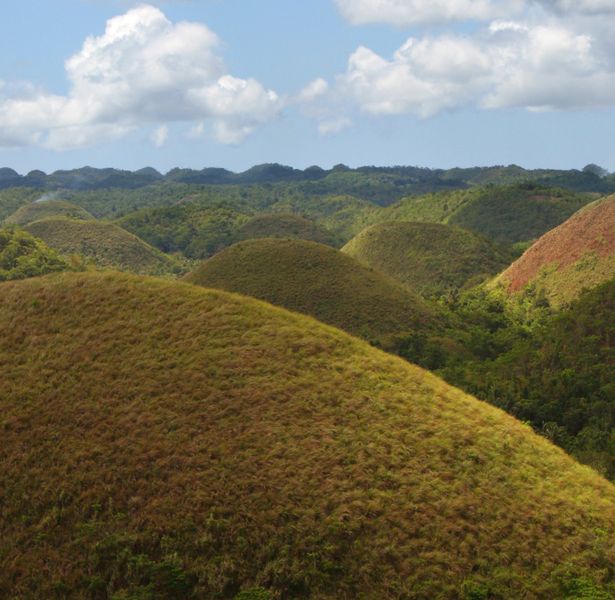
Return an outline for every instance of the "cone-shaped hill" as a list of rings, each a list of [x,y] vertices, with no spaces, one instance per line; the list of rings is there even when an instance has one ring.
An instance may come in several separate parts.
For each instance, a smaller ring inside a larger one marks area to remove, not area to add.
[[[272,238],[301,239],[320,243],[332,246],[340,246],[340,240],[333,234],[315,222],[298,215],[283,213],[279,214],[269,214],[257,215],[239,229],[238,237],[243,240],[251,239]]]
[[[91,260],[99,267],[109,267],[139,273],[157,274],[171,271],[174,266],[174,261],[136,236],[113,224],[96,221],[82,221],[64,218],[51,218],[29,224],[25,228],[28,232],[44,241],[47,245],[63,255],[79,255]]]
[[[57,200],[48,200],[30,203],[21,207],[5,220],[6,224],[14,224],[24,226],[36,221],[51,218],[62,217],[79,220],[93,220],[94,218],[90,213],[81,207],[65,201]]]
[[[410,292],[388,276],[367,267],[337,250],[317,243],[299,240],[263,239],[241,242],[226,249],[204,262],[186,277],[186,281],[207,287],[221,289],[254,297],[288,309],[307,314],[351,333],[386,344],[386,336],[430,327],[437,311],[415,293]]]
[[[432,223],[390,222],[375,225],[364,230],[342,248],[343,252],[380,271],[387,274],[407,286],[425,295],[438,294],[450,289],[463,287],[467,283],[479,280],[500,271],[512,261],[510,253],[479,235],[453,226]]]
[[[264,588],[276,598],[364,599],[435,598],[565,598],[578,588],[610,595],[609,570],[615,562],[615,488],[508,415],[453,388],[431,374],[312,319],[244,297],[175,282],[115,273],[56,274],[0,286],[0,367],[2,371],[0,468],[0,596],[15,598],[233,598],[241,589]]]
[[[508,293],[512,295],[522,292],[543,293],[553,306],[557,306],[576,298],[584,288],[589,289],[615,276],[615,195],[605,199],[595,202],[579,211],[563,224],[543,236],[534,244],[497,279]]]

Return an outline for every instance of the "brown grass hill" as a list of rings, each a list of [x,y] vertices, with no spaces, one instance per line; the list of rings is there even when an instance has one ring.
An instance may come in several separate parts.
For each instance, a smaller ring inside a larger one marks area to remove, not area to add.
[[[310,315],[321,321],[388,347],[388,338],[396,334],[429,329],[435,320],[437,310],[416,294],[409,291],[387,276],[367,267],[339,251],[324,245],[302,240],[263,239],[241,242],[226,249],[204,262],[185,278],[189,282],[207,287],[221,289],[254,297],[288,309]]]
[[[613,591],[612,567],[615,562],[615,488],[512,417],[453,388],[431,374],[312,319],[244,297],[175,282],[117,273],[58,274],[0,286],[0,367],[2,371],[0,468],[0,598],[137,598],[147,600],[261,598],[334,600],[572,598],[609,598]]]
[[[30,203],[21,207],[5,220],[5,224],[13,224],[21,226],[25,226],[33,222],[50,218],[63,217],[78,220],[93,220],[94,218],[91,214],[81,207],[65,201],[57,200],[47,200]]]
[[[378,224],[365,229],[342,248],[342,252],[394,278],[411,289],[416,290],[426,296],[439,295],[449,290],[462,288],[466,284],[470,285],[498,272],[511,263],[513,256],[509,251],[472,232],[451,226],[432,223],[395,222]]]
[[[544,295],[551,305],[557,307],[578,297],[582,290],[594,287],[615,276],[615,195],[595,202],[579,211],[563,224],[544,235],[504,272],[496,280],[510,296],[531,296]]]
[[[335,235],[313,221],[298,215],[282,213],[278,214],[267,214],[257,215],[240,228],[237,237],[241,240],[269,238],[302,239],[336,247],[342,246],[341,240]]]
[[[24,228],[30,233],[64,256],[80,255],[86,258],[98,267],[119,269],[144,274],[160,274],[172,272],[178,268],[175,261],[132,234],[113,224],[97,221],[83,221],[64,218],[51,218],[29,224]]]

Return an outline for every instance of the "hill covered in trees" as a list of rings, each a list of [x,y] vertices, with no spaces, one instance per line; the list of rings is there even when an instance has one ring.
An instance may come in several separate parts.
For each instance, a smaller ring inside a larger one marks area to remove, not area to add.
[[[608,598],[614,591],[610,570],[615,561],[615,488],[513,418],[453,388],[432,375],[313,320],[242,297],[168,281],[99,273],[62,275],[2,284],[0,292],[0,362],[3,374],[0,488],[3,492],[0,525],[0,595],[35,597],[175,598],[304,597],[343,600],[358,598],[579,598]]]

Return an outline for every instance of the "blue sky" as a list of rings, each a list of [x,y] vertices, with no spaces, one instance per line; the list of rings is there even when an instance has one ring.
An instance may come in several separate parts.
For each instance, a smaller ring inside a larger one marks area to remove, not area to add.
[[[612,36],[615,14],[615,0],[408,0],[278,0],[194,0],[136,3],[119,0],[22,0],[4,7],[0,28],[0,164],[24,173],[37,167],[46,171],[87,165],[135,169],[150,165],[158,168],[220,166],[239,171],[261,162],[279,162],[299,167],[315,164],[327,167],[340,162],[353,166],[402,164],[435,167],[467,166],[517,163],[526,167],[580,168],[591,161],[615,171],[615,69]]]

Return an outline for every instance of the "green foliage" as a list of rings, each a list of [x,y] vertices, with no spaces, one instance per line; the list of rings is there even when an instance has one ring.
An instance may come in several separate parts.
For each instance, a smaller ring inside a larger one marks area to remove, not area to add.
[[[608,593],[615,591],[607,568],[615,562],[615,488],[508,415],[453,388],[431,374],[312,319],[247,298],[172,281],[93,271],[2,283],[0,291],[0,432],[2,510],[0,514],[0,595],[18,598],[64,597],[105,599],[232,598],[255,585],[264,585],[274,598],[318,598],[322,600],[452,598],[488,591],[490,598],[561,598],[565,580],[557,568],[570,563],[570,572]]]
[[[81,220],[93,220],[92,215],[82,208],[64,201],[49,199],[51,200],[40,201],[34,202],[23,206],[4,221],[8,224],[15,224],[21,226],[25,226],[35,221],[57,217],[62,217]]]
[[[268,591],[263,588],[250,588],[252,589],[245,590],[236,595],[234,600],[272,600],[272,596]]]
[[[40,240],[25,232],[15,228],[0,229],[0,281],[28,278],[71,269],[69,264],[54,251],[48,247]]]
[[[401,222],[377,224],[366,229],[344,246],[343,252],[392,277],[408,287],[426,296],[435,296],[463,287],[469,283],[474,286],[478,281],[498,272],[510,264],[513,255],[507,249],[497,246],[485,238],[459,228],[440,224]]]

